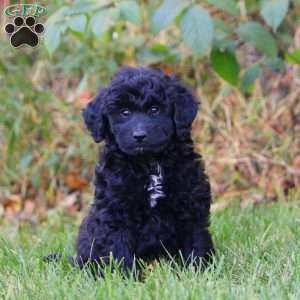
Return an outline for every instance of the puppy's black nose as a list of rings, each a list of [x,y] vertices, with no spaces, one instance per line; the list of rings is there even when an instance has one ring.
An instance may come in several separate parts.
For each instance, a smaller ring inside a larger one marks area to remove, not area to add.
[[[136,130],[133,132],[133,136],[136,140],[136,141],[140,143],[141,142],[143,142],[147,135],[145,131],[143,130]]]

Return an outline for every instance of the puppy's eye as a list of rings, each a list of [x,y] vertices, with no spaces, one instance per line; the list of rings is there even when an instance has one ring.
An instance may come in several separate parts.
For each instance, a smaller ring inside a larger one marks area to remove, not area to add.
[[[131,111],[127,108],[123,108],[125,109],[121,109],[120,114],[120,115],[124,117],[128,117],[131,113]]]
[[[154,114],[158,114],[160,110],[158,106],[152,106],[149,111],[150,113],[156,115]]]

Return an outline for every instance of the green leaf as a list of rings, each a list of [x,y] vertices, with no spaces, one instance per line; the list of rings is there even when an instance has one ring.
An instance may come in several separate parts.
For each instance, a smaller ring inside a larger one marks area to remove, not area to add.
[[[52,14],[47,20],[45,26],[47,27],[53,25],[54,25],[59,22],[63,20],[64,20],[65,17],[67,13],[69,8],[67,6],[63,6]]]
[[[46,48],[46,49],[51,56],[58,47],[60,43],[61,33],[61,26],[59,25],[54,25],[54,24],[50,26],[47,26],[45,31],[44,38],[44,44]]]
[[[285,54],[285,58],[288,63],[295,64],[299,64],[300,66],[300,48],[298,49],[294,49],[293,52],[289,53],[287,53]]]
[[[93,33],[99,38],[103,35],[102,34],[109,30],[112,26],[114,26],[119,17],[120,13],[119,9],[117,8],[109,8],[105,10],[101,10],[92,16],[91,21],[91,25]]]
[[[0,72],[3,73],[8,71],[6,64],[4,63],[0,60]]]
[[[190,4],[190,1],[186,0],[164,0],[162,4],[155,13],[151,21],[151,28],[154,33],[157,33],[171,24],[174,20],[182,11],[185,8]]]
[[[285,63],[284,60],[279,57],[275,57],[277,58],[266,58],[264,61],[265,66],[269,68],[275,72],[279,72],[283,71],[285,67]]]
[[[226,81],[231,84],[235,86],[238,84],[239,78],[240,67],[235,55],[232,51],[230,51],[227,49],[223,51],[219,49],[213,49],[211,53],[210,59],[212,66],[216,73]]]
[[[171,63],[179,59],[178,54],[178,53],[172,51],[168,48],[167,47],[160,44],[156,44],[152,46],[152,47],[144,49],[138,54],[138,60],[141,64],[145,65],[149,65],[158,63],[160,62]]]
[[[150,65],[165,61],[166,55],[164,54],[155,52],[150,49],[145,49],[138,53],[137,57],[140,64],[141,63],[143,65]]]
[[[75,2],[72,6],[68,7],[67,13],[65,14],[69,15],[80,14],[85,14],[93,12],[106,6],[112,3],[112,1],[111,0],[91,1],[86,1],[78,0],[80,1],[75,1]]]
[[[166,54],[170,53],[170,51],[169,47],[168,47],[165,45],[158,43],[154,44],[151,48],[150,47],[151,51],[158,53]]]
[[[129,1],[121,1],[120,4],[120,13],[121,17],[128,21],[129,21],[137,25],[141,24],[141,13],[140,8],[137,2],[132,0],[127,0]]]
[[[232,0],[207,0],[205,1],[209,3],[229,14],[234,15],[234,16],[239,15],[240,12],[236,1]]]
[[[237,32],[242,40],[246,42],[248,42],[254,44],[259,51],[265,54],[270,57],[275,58],[277,55],[277,46],[275,41],[271,34],[260,24],[256,22],[246,22],[248,23],[241,24],[237,30]]]
[[[289,0],[262,0],[261,3],[261,14],[264,19],[266,22],[273,30],[275,32],[283,20],[288,11],[289,4]]]
[[[32,153],[29,153],[25,155],[21,158],[19,165],[22,172],[25,172],[27,170],[33,159],[33,157]]]
[[[67,22],[67,24],[71,29],[72,30],[76,32],[83,33],[85,30],[87,22],[87,19],[85,15],[73,15]]]
[[[244,92],[251,92],[254,83],[257,78],[261,75],[262,71],[261,67],[257,65],[255,65],[250,67],[244,72],[241,82],[240,87],[240,89]]]
[[[248,14],[256,12],[259,8],[259,5],[261,0],[244,0],[246,10]]]
[[[86,89],[88,85],[89,74],[87,73],[85,73],[83,77],[81,79],[76,89],[76,95],[79,95],[82,91]]]
[[[234,31],[233,27],[227,23],[226,23],[222,20],[218,18],[214,18],[213,23],[214,21],[215,34],[215,38],[223,39],[227,37],[233,33]]]
[[[222,50],[226,49],[231,51],[234,52],[236,48],[237,48],[239,44],[238,41],[234,40],[226,39],[219,39],[215,38],[213,42],[213,48],[220,48],[218,49]]]
[[[52,56],[53,53],[58,47],[60,43],[61,34],[65,31],[66,27],[65,23],[64,25],[65,16],[68,10],[68,7],[64,6],[63,6],[50,16],[45,24],[44,44],[48,53]]]
[[[214,29],[213,22],[208,12],[204,9],[197,5],[190,8],[188,10],[183,16],[180,24],[182,37],[187,46],[191,48],[196,54],[201,55],[205,55],[210,50],[213,38]]]

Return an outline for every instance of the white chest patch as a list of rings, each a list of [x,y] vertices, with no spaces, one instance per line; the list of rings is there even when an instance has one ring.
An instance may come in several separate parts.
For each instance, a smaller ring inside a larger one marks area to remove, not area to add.
[[[157,162],[156,168],[152,174],[150,174],[149,186],[148,184],[147,190],[149,193],[149,199],[150,207],[152,208],[156,206],[158,201],[158,200],[162,199],[166,196],[163,190],[163,179],[161,167]]]

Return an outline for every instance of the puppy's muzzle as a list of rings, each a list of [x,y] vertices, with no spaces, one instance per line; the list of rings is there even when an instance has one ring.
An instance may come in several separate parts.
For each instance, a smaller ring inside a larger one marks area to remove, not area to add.
[[[139,143],[143,143],[145,140],[147,136],[147,134],[145,130],[137,129],[139,130],[135,130],[133,133],[133,136],[136,142]]]

